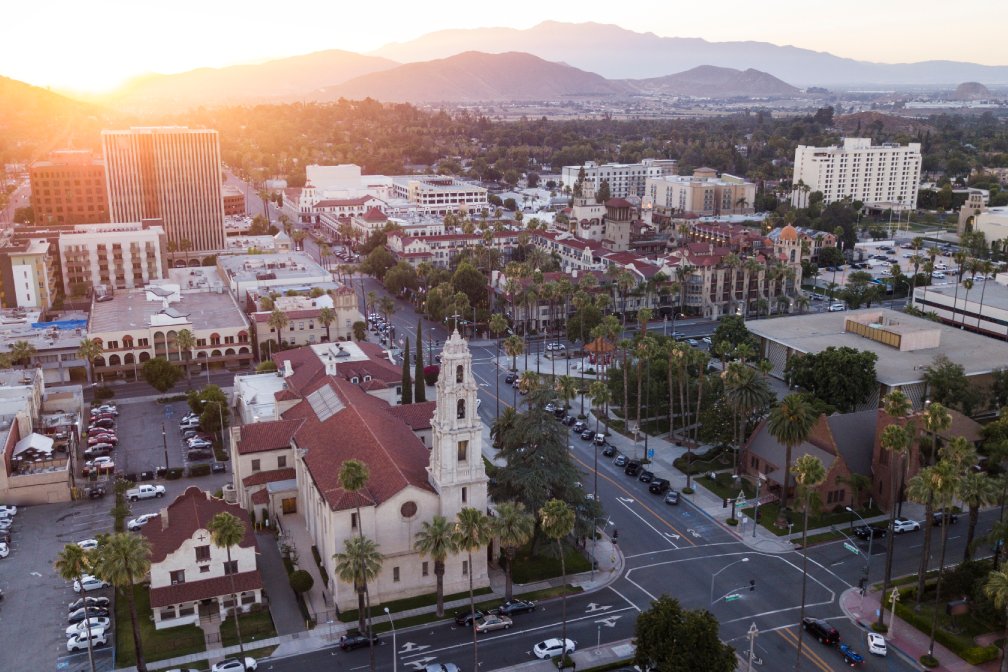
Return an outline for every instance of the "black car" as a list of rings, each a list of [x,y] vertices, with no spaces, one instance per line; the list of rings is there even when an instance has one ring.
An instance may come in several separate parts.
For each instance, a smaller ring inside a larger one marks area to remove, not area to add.
[[[616,453],[616,448],[611,445],[606,445],[603,450],[602,454],[607,457],[613,457]]]
[[[580,438],[585,441],[590,440],[594,437],[594,431],[590,429],[584,429],[580,434]]]
[[[349,633],[340,637],[339,644],[340,648],[344,651],[361,648],[369,646],[369,641],[377,645],[381,642],[380,637],[376,634],[372,636],[370,640],[367,636],[358,632],[353,633]]]
[[[946,515],[942,512],[935,512],[933,516],[932,522],[934,526],[939,526],[943,525],[946,519]],[[958,514],[949,512],[947,516],[949,524],[955,524],[958,520]]]
[[[854,528],[854,534],[861,539],[878,538],[885,538],[887,531],[885,528],[877,527],[866,525],[861,525]]]
[[[575,416],[568,414],[563,417],[561,421],[564,425],[569,427],[575,424],[577,421]]]
[[[499,615],[510,616],[515,614],[531,612],[536,609],[536,602],[519,599],[512,599],[501,604],[496,610]]]
[[[636,477],[641,472],[642,466],[640,462],[636,460],[630,460],[626,465],[624,469],[625,474],[632,477]]]
[[[638,476],[638,480],[643,483],[651,483],[654,478],[654,474],[651,470],[643,469]]]
[[[91,499],[100,498],[104,497],[106,493],[105,487],[100,485],[91,486],[84,489],[84,495]]]
[[[836,645],[839,641],[839,634],[837,630],[827,622],[823,620],[810,617],[804,617],[801,626],[821,643],[831,646]]]
[[[553,413],[555,418],[559,420],[563,418],[567,415],[567,409],[561,404],[554,409]]]
[[[214,462],[211,466],[212,473],[226,473],[226,464],[219,462]]]
[[[518,374],[511,372],[506,375],[504,380],[506,384],[511,384],[518,379]]]
[[[650,493],[661,495],[669,489],[670,483],[667,479],[661,478],[653,480],[649,485],[648,489]]]
[[[85,608],[80,608],[70,613],[68,617],[68,624],[73,625],[82,622],[85,618]],[[109,617],[110,613],[108,609],[95,607],[88,607],[86,610],[88,618],[95,617]]]
[[[107,609],[111,603],[108,597],[88,597],[86,598],[79,598],[69,604],[68,608],[68,612],[72,612],[82,608],[85,604],[85,599],[89,608],[98,608]]]
[[[477,620],[483,617],[486,614],[480,610],[476,610],[474,614],[469,610],[466,610],[455,612],[454,621],[457,625],[465,627],[472,627],[473,617]]]

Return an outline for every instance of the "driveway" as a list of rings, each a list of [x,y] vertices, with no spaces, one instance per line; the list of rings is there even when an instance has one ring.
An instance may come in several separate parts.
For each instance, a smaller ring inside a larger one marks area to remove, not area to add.
[[[291,588],[278,546],[276,536],[271,534],[256,534],[259,549],[258,564],[269,599],[269,608],[278,636],[306,631],[304,618],[298,606],[294,592]]]

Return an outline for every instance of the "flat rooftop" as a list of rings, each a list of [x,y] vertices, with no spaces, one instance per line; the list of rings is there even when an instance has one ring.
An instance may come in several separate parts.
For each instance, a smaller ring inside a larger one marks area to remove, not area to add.
[[[253,282],[265,275],[273,275],[272,279],[288,279],[292,282],[296,282],[298,278],[327,277],[329,273],[306,254],[298,252],[284,252],[286,253],[243,255],[222,255],[218,257],[218,264],[233,282]]]
[[[169,302],[167,314],[162,300],[148,300],[148,292],[143,289],[117,292],[111,301],[95,303],[91,316],[90,332],[95,334],[148,328],[155,322],[173,323],[181,325],[188,324],[193,331],[247,327],[243,314],[228,291],[222,287],[220,291],[182,291],[180,300]],[[175,269],[185,271],[194,269]]]
[[[804,353],[818,353],[830,346],[841,347],[847,346],[858,350],[874,352],[878,357],[876,364],[877,381],[890,387],[913,384],[922,381],[924,368],[932,364],[937,355],[944,355],[953,362],[962,365],[967,376],[981,375],[1003,366],[1008,362],[1008,343],[889,309],[870,308],[861,310],[810,314],[747,322],[748,329],[757,336],[780,343],[793,350]],[[846,320],[880,313],[886,322],[898,323],[902,331],[939,332],[939,346],[906,351],[845,331]]]
[[[984,280],[978,275],[974,281],[974,285],[968,296],[969,304],[979,304],[982,295],[983,304],[985,308],[991,307],[1003,310],[1008,310],[1008,286],[998,281],[1002,280],[1008,284],[1008,273],[998,274],[998,280],[990,279]],[[952,300],[956,298],[956,284],[953,277],[951,284],[926,286],[926,295],[939,294],[950,299],[950,306]],[[958,300],[966,300],[965,287],[959,286]],[[917,297],[924,300],[923,288],[918,288],[921,292]]]
[[[38,352],[56,349],[78,349],[81,340],[87,337],[88,314],[76,312],[61,314],[55,321],[40,323],[40,312],[36,310],[21,311],[15,310],[5,310],[0,313],[0,352],[6,352],[11,350],[16,341],[25,341],[34,347]]]

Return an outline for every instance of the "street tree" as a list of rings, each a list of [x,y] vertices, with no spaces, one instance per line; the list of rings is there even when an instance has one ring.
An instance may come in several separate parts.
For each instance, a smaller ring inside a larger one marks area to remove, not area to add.
[[[854,348],[829,346],[821,352],[802,354],[789,358],[785,371],[785,377],[800,388],[809,391],[824,402],[842,412],[851,412],[870,397],[877,388],[876,368],[877,355],[873,352],[858,350]]]
[[[453,540],[459,551],[467,552],[467,572],[469,580],[470,614],[475,627],[475,604],[473,584],[473,551],[479,552],[490,542],[493,532],[492,524],[489,518],[484,512],[472,507],[464,507],[458,512],[453,531]],[[472,626],[473,646],[473,670],[479,670],[478,645],[476,628]]]
[[[232,565],[231,549],[241,544],[246,534],[246,523],[236,516],[225,510],[214,515],[207,526],[212,542],[215,546],[226,550],[228,568]],[[236,569],[228,571],[233,604],[234,621],[239,648],[239,654],[238,658],[244,670],[244,651],[239,620],[239,614],[241,610],[239,596],[235,586],[235,579]]]
[[[518,549],[530,541],[533,535],[536,521],[533,515],[527,512],[522,503],[505,501],[497,505],[496,517],[492,518],[494,535],[498,538],[505,561],[505,599],[509,601],[512,597],[512,576],[514,559]]]
[[[67,581],[78,581],[82,584],[80,593],[86,604],[87,592],[84,586],[83,577],[93,571],[93,552],[85,550],[75,543],[71,543],[64,546],[57,556],[54,566],[60,577]],[[91,631],[91,619],[85,617],[84,621],[88,639],[88,658],[91,672],[95,672]]]
[[[417,339],[416,345],[415,364],[413,378],[414,389],[413,394],[413,403],[422,403],[426,402],[426,382],[424,376],[423,341],[423,334],[422,319],[418,319],[416,335]]]
[[[999,668],[1000,672],[1008,672],[1008,572],[1001,570],[995,570],[990,572],[983,587],[983,594],[992,600],[996,608],[1003,610],[1006,624],[1002,644],[1003,649]]]
[[[94,363],[97,358],[101,357],[103,353],[103,349],[101,341],[97,339],[87,338],[81,340],[78,349],[78,356],[87,363],[87,379],[88,383],[94,382]]]
[[[784,480],[781,498],[781,512],[786,511],[788,502],[790,474],[792,470],[792,450],[808,438],[817,419],[816,415],[806,400],[800,394],[790,393],[778,405],[771,409],[767,426],[771,435],[780,443],[785,446]]]
[[[183,374],[181,368],[176,365],[171,363],[163,357],[157,357],[144,363],[141,370],[141,374],[145,381],[158,391],[163,393],[170,389],[176,384]]]
[[[420,530],[415,534],[414,549],[423,556],[430,556],[434,562],[434,572],[436,579],[436,615],[441,618],[444,614],[444,585],[445,563],[449,556],[459,551],[454,536],[454,524],[442,515],[435,515],[430,522],[423,522]]]
[[[706,672],[734,672],[737,668],[736,653],[731,646],[722,642],[719,635],[719,622],[708,610],[683,610],[678,600],[662,594],[657,600],[653,601],[650,608],[639,615],[635,624],[635,652],[633,662],[639,669],[660,672],[682,672],[702,670]]]
[[[410,373],[410,341],[408,336],[405,336],[404,348],[402,356],[401,377],[401,403],[404,405],[413,403],[413,388]]]
[[[814,499],[818,496],[817,489],[826,480],[826,471],[819,458],[810,454],[806,454],[799,457],[792,468],[797,486],[798,496],[802,502],[803,524],[802,528],[803,572],[799,621],[799,625],[803,622],[806,604],[808,547],[807,542],[809,511],[815,506]],[[804,628],[799,627],[796,666],[796,670],[800,665],[802,650]]]
[[[391,293],[398,296],[402,296],[407,291],[415,291],[419,286],[418,277],[416,271],[411,264],[401,261],[387,271],[384,276],[383,283],[386,289]]]
[[[363,591],[364,602],[367,612],[367,632],[369,639],[370,664],[373,671],[375,664],[373,642],[371,636],[369,581],[377,576],[380,571],[382,557],[375,542],[364,537],[360,505],[361,497],[354,497],[358,535],[354,549],[356,557],[348,558],[357,560],[355,581],[360,581],[359,591]],[[340,465],[338,476],[338,483],[342,489],[355,495],[366,489],[370,478],[369,466],[363,461],[349,458]],[[352,550],[347,542],[347,554]],[[361,627],[361,633],[366,631]]]
[[[758,346],[755,336],[746,328],[745,323],[740,315],[727,315],[720,320],[714,333],[711,337],[712,352],[728,352],[737,348],[741,345],[748,344],[755,353]]]
[[[94,565],[94,574],[99,578],[114,586],[120,597],[126,597],[131,624],[137,672],[147,672],[135,598],[135,584],[146,577],[150,569],[151,548],[148,539],[144,536],[129,532],[119,532],[108,537],[99,545]]]
[[[362,535],[350,537],[344,540],[344,551],[333,554],[335,575],[343,582],[352,585],[358,596],[358,631],[366,634],[370,634],[370,606],[367,597],[369,582],[374,580],[380,572],[383,562],[383,557],[375,541]]]
[[[565,553],[562,542],[574,531],[576,515],[574,510],[565,502],[555,498],[548,501],[539,511],[540,526],[544,534],[555,542],[561,564],[562,628],[561,642],[566,645],[567,624],[566,601],[566,576]],[[561,657],[566,659],[566,648]]]
[[[930,365],[924,368],[924,381],[926,385],[928,398],[933,402],[937,402],[947,407],[959,410],[967,415],[971,414],[975,406],[979,401],[979,391],[970,383],[965,374],[964,367],[960,364],[953,362],[945,355],[937,355]]]

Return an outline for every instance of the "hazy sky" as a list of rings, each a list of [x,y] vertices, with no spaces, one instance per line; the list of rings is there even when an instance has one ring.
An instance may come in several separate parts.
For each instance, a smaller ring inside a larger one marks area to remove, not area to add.
[[[246,63],[334,48],[365,53],[390,42],[405,41],[439,29],[499,26],[527,28],[545,20],[611,23],[631,30],[673,37],[700,37],[712,41],[750,40],[793,45],[857,59],[894,63],[935,59],[968,61],[996,65],[1008,64],[1005,30],[1008,25],[1008,3],[1003,0],[969,0],[957,3],[933,0],[767,0],[720,0],[714,4],[687,0],[580,0],[567,2],[456,0],[362,2],[358,0],[88,0],[20,0],[4,4],[4,33],[0,43],[0,74],[43,86],[89,90],[111,88],[131,76],[147,72],[178,72],[199,67]]]

